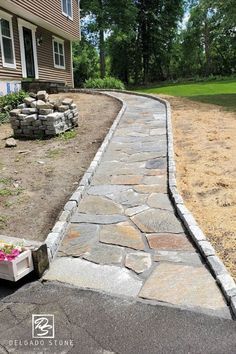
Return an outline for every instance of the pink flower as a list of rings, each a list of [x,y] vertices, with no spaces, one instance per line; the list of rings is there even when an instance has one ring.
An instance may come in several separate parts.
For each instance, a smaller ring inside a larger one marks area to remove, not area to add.
[[[0,250],[0,261],[4,261],[5,259],[5,253],[4,252]]]
[[[19,250],[15,249],[13,249],[10,254],[6,254],[6,260],[11,261],[12,261],[20,254]]]
[[[14,249],[11,251],[11,255],[13,255],[15,257],[19,256],[20,252],[18,249]]]

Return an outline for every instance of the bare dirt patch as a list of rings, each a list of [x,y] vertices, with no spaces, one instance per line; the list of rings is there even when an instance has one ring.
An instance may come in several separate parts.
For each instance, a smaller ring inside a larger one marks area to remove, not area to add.
[[[0,125],[0,234],[41,241],[45,239],[72,192],[76,189],[79,182],[102,142],[121,107],[118,101],[110,97],[84,94],[68,94],[52,95],[52,97],[71,97],[78,106],[80,114],[79,127],[71,133],[47,140],[17,140],[17,148],[5,148],[5,139],[12,135],[12,130],[9,124]]]
[[[226,111],[222,108],[217,106],[195,102],[182,98],[167,96],[163,96],[169,101],[172,107],[172,119],[174,131],[175,157],[177,165],[177,180],[179,189],[185,201],[187,206],[195,216],[199,224],[207,236],[214,246],[218,254],[236,280],[236,113]]]

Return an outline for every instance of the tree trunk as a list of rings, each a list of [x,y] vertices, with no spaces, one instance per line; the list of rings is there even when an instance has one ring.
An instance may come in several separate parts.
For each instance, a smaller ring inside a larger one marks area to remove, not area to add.
[[[206,76],[210,76],[209,75],[211,72],[211,63],[210,46],[210,33],[208,23],[206,18],[204,26],[204,41],[206,65],[205,72]]]
[[[99,32],[99,43],[100,61],[100,75],[102,79],[105,77],[106,73],[105,54],[105,47],[104,32],[105,31],[101,30]]]

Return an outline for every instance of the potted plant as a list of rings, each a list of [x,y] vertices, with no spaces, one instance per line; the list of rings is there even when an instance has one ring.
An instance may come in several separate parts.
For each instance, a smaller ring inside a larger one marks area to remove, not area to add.
[[[3,279],[13,281],[17,281],[32,271],[33,271],[33,266],[32,255],[31,250],[27,249],[20,245],[16,245],[0,241],[0,278]]]

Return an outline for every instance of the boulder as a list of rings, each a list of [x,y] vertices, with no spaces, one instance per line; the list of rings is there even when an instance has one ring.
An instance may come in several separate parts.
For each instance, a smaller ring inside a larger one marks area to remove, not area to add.
[[[6,140],[5,147],[10,148],[18,146],[17,145],[17,143],[15,139],[13,138],[9,138]]]

